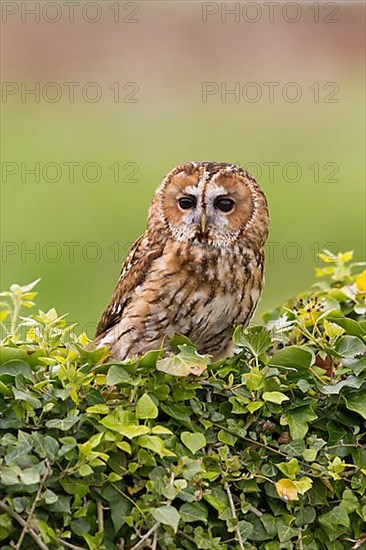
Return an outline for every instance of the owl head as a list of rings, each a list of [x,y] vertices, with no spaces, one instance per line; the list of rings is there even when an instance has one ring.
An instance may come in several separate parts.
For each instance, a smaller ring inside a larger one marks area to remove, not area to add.
[[[157,190],[149,212],[148,227],[159,238],[170,238],[179,242],[223,248],[238,243],[260,249],[268,236],[268,211],[266,199],[257,182],[241,167],[225,163],[207,162],[188,162],[174,168],[163,180]]]

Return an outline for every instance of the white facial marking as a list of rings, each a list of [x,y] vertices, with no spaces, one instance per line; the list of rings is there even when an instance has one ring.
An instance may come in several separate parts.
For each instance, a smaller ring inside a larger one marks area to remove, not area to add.
[[[199,187],[195,186],[187,186],[184,190],[184,195],[188,194],[198,198],[200,193]]]
[[[224,195],[228,195],[228,192],[226,188],[221,185],[214,183],[214,179],[213,179],[211,184],[207,190],[206,198],[206,202],[209,206],[209,204],[213,204],[214,200],[219,196]]]

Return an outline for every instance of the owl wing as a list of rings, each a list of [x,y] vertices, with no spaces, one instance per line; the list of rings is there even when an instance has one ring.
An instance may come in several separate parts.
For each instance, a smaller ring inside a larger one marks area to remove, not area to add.
[[[122,265],[120,277],[109,304],[103,313],[97,328],[95,338],[98,338],[120,321],[124,311],[131,299],[134,289],[143,283],[149,271],[154,260],[162,255],[164,244],[157,242],[152,243],[145,233],[133,244],[129,252]]]

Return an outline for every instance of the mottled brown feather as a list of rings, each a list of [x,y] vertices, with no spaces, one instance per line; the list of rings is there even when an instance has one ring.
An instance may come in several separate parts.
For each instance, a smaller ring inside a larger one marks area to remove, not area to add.
[[[146,232],[132,247],[122,267],[120,278],[110,303],[103,314],[97,330],[96,345],[109,345],[112,356],[120,360],[139,356],[151,349],[159,349],[177,331],[193,341],[200,353],[211,353],[215,358],[225,353],[230,343],[234,325],[248,325],[256,306],[263,286],[264,244],[268,234],[268,210],[265,196],[255,181],[243,168],[223,163],[191,162],[175,167],[163,180],[156,192],[150,207]],[[216,198],[225,195],[234,201],[234,209],[228,213],[221,211],[215,206]],[[195,197],[196,205],[187,211],[181,208],[178,200],[183,196]],[[202,226],[202,215],[208,222]]]
[[[123,314],[125,308],[132,298],[133,291],[137,286],[142,284],[149,270],[154,259],[161,255],[163,247],[162,243],[157,242],[150,244],[148,237],[145,232],[132,246],[122,265],[119,280],[113,294],[110,302],[102,315],[97,327],[95,338],[98,342],[98,337],[113,327],[119,321]]]

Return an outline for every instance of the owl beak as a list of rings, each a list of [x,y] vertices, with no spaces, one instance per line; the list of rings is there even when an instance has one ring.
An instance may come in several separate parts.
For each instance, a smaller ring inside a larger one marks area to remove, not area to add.
[[[202,213],[201,216],[200,222],[201,232],[204,233],[207,225],[207,218],[205,213]]]

